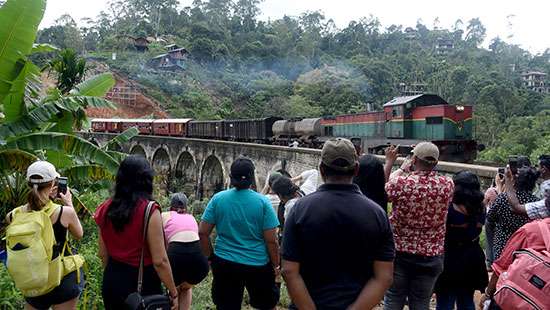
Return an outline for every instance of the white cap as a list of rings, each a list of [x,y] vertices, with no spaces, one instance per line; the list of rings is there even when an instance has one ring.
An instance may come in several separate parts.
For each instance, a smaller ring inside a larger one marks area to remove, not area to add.
[[[53,165],[46,161],[36,161],[28,167],[27,172],[27,181],[33,183],[37,183],[35,184],[50,182],[54,180],[60,176]],[[37,179],[36,177],[41,177]]]

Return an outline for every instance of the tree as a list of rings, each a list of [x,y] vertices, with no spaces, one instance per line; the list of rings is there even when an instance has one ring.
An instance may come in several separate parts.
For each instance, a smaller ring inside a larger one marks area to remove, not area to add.
[[[466,36],[466,41],[470,44],[475,47],[479,46],[484,40],[486,36],[486,29],[479,18],[473,18],[468,22]]]
[[[59,52],[58,56],[50,61],[48,65],[48,70],[51,72],[55,72],[57,80],[56,86],[60,90],[62,94],[67,94],[78,84],[83,80],[86,69],[86,62],[84,58],[79,58],[75,51],[70,49],[66,49]]]

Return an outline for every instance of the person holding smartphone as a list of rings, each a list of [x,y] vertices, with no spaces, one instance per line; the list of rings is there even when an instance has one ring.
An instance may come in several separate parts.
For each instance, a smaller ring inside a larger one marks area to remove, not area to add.
[[[550,196],[550,155],[541,155],[539,158],[539,164],[538,164],[540,176],[543,180],[539,188],[540,195],[538,197],[543,199],[530,203],[522,204],[519,202],[515,188],[511,187],[507,188],[506,192],[508,196],[508,200],[514,212],[521,214],[525,214],[532,220],[545,218],[550,216],[550,209],[545,202]],[[506,181],[510,183],[514,182],[514,175],[510,172],[506,174]]]
[[[520,214],[513,211],[507,196],[506,191],[498,195],[487,214],[487,221],[490,225],[494,225],[494,241],[493,248],[495,261],[499,258],[507,242],[514,232],[529,221],[529,217],[525,214]],[[509,173],[516,177],[508,182],[507,187],[513,187],[516,193],[520,204],[523,204],[540,200],[532,194],[539,175],[538,171],[531,167],[525,166],[521,167],[511,159],[509,165]],[[517,166],[517,173],[514,174],[514,166]]]

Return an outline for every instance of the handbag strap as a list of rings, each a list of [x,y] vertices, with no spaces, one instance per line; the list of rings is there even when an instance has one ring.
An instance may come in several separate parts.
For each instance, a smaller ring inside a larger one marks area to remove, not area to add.
[[[152,207],[155,202],[156,201],[150,201],[147,206],[144,217],[143,238],[141,254],[139,267],[138,278],[137,292],[141,294],[143,281],[144,256],[148,228],[151,212]]]
[[[550,252],[550,229],[548,228],[548,224],[543,220],[542,220],[538,222],[538,225],[541,232],[542,236],[546,249],[546,250]]]

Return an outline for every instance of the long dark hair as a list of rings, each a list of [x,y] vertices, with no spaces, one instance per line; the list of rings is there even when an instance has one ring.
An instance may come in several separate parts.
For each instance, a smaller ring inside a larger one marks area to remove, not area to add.
[[[453,180],[455,187],[452,202],[457,205],[463,205],[468,213],[467,216],[470,221],[476,221],[484,211],[484,207],[483,203],[484,197],[478,177],[474,173],[467,171],[461,171],[454,176]]]
[[[360,157],[359,162],[359,172],[354,178],[354,183],[358,185],[363,194],[377,203],[387,212],[387,208],[388,198],[385,189],[385,181],[384,168],[382,162],[374,156],[369,154]]]
[[[515,185],[516,191],[520,192],[524,192],[531,193],[536,186],[536,182],[540,175],[540,174],[536,169],[532,167],[524,166],[525,167],[518,168],[518,172],[515,181]]]
[[[120,165],[116,178],[115,192],[111,203],[107,212],[107,216],[116,231],[122,231],[124,227],[130,220],[133,214],[139,200],[143,199],[148,200],[152,200],[153,186],[153,179],[154,173],[149,163],[143,156],[137,155],[132,155],[125,158]]]

